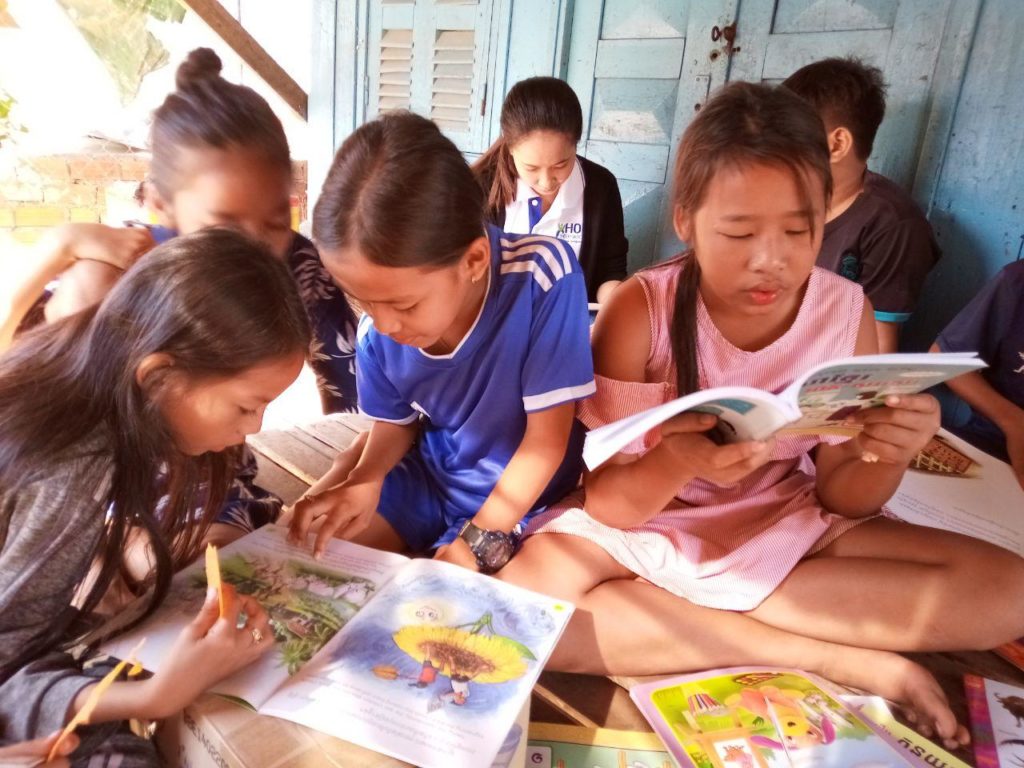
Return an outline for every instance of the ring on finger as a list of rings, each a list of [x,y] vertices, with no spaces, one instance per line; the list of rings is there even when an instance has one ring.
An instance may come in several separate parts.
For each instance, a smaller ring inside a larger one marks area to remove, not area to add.
[[[263,634],[259,628],[255,627],[251,628],[252,642],[253,645],[258,645],[262,642],[264,638]]]

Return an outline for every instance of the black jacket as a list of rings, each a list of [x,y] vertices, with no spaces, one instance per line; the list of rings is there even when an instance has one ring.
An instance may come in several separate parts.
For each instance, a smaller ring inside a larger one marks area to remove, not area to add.
[[[583,269],[590,302],[595,302],[598,286],[609,280],[624,280],[627,275],[628,240],[625,236],[622,203],[615,176],[602,166],[578,155],[585,181],[583,208],[584,214],[582,239],[577,257]],[[505,221],[505,211],[503,207],[500,211],[488,211],[488,218],[495,225],[503,229]],[[492,177],[482,179],[486,195],[489,191]]]

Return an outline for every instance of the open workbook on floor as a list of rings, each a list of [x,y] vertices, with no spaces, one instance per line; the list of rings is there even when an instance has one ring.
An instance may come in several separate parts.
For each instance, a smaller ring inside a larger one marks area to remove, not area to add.
[[[443,562],[408,558],[334,540],[319,561],[312,558],[307,548],[290,545],[284,528],[268,525],[224,548],[220,554],[221,577],[242,593],[256,597],[271,616],[276,647],[251,666],[224,680],[213,692],[237,698],[263,714],[287,719],[427,768],[465,768],[491,765],[571,614],[573,606]],[[143,636],[147,640],[138,657],[147,670],[157,671],[181,629],[194,618],[204,600],[207,584],[202,561],[177,574],[165,603],[147,622],[103,647],[112,656],[128,653]]]

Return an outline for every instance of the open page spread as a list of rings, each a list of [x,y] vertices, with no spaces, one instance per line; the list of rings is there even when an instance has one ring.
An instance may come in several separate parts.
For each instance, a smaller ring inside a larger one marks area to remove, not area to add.
[[[882,405],[888,396],[917,393],[956,376],[985,367],[985,363],[971,353],[907,354],[861,356],[833,361],[810,369],[778,395],[747,387],[719,387],[696,392],[592,430],[587,434],[583,455],[586,465],[593,470],[631,443],[670,418],[684,412],[705,412],[718,416],[719,422],[708,435],[718,443],[765,439],[779,431],[820,434],[856,434],[859,427],[843,423],[857,411]]]
[[[573,612],[574,606],[441,561],[407,558],[332,539],[321,560],[314,560],[307,548],[288,544],[284,527],[266,526],[224,548],[219,554],[221,578],[242,593],[256,597],[271,616],[276,647],[251,666],[220,683],[212,692],[239,699],[266,715],[280,717],[426,768],[488,767],[499,753],[517,748],[522,730],[513,728],[539,674]],[[104,650],[116,657],[134,648],[138,638],[148,638],[138,658],[147,669],[158,670],[182,628],[194,618],[206,595],[205,565],[201,560],[176,575],[168,599],[145,624],[105,645]]]
[[[362,607],[408,558],[336,540],[331,541],[321,560],[314,560],[308,547],[298,547],[286,542],[287,529],[270,524],[236,541],[219,552],[222,580],[233,585],[239,593],[256,597],[272,619],[275,647],[251,666],[222,681],[212,692],[239,698],[256,709],[279,686],[314,656]],[[105,645],[103,651],[121,659],[142,637],[147,638],[138,659],[148,671],[157,671],[183,627],[193,620],[205,600],[207,586],[204,563],[200,560],[175,575],[168,597],[154,615],[141,626]]]
[[[1009,465],[979,450],[945,430],[941,430],[906,472],[898,489],[886,506],[891,513],[911,523],[952,531],[984,540],[1024,557],[1024,492]]]
[[[427,768],[470,768],[491,765],[572,612],[572,605],[529,592],[440,561],[413,560],[400,571],[319,655],[260,708],[262,712],[297,722]]]
[[[766,768],[825,766],[867,766],[883,768],[914,764],[883,729],[844,705],[830,693],[825,682],[796,670],[764,668],[720,669],[636,686],[629,693],[680,765],[696,768],[731,768],[735,766]]]

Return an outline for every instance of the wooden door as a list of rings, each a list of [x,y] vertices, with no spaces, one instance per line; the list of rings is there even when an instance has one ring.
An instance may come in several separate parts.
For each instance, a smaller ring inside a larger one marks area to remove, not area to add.
[[[654,262],[659,233],[663,228],[662,207],[677,125],[693,111],[693,104],[705,98],[711,80],[710,72],[696,79],[682,77],[690,70],[684,66],[684,58],[689,59],[687,34],[692,15],[706,16],[709,4],[676,0],[595,0],[575,3],[567,77],[580,99],[584,115],[584,132],[580,153],[614,172],[623,198],[630,271]],[[721,66],[719,76],[724,78],[725,70]]]
[[[882,69],[888,87],[886,116],[878,134],[868,166],[911,190],[929,115],[935,70],[952,0],[743,0],[738,11],[736,44],[740,49],[731,57],[729,80],[780,82],[797,69],[824,57],[855,56]]]

